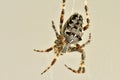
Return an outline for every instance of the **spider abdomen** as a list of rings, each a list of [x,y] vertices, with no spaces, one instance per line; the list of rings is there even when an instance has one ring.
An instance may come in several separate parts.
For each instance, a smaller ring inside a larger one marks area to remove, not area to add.
[[[70,17],[67,21],[63,27],[62,34],[65,38],[68,43],[75,43],[83,39],[81,38],[82,36],[82,29],[83,19],[81,15],[77,13],[75,13],[71,16]]]

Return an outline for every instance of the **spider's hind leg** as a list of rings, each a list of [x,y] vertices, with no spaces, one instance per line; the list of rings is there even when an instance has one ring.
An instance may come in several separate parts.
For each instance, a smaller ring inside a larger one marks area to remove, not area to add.
[[[57,60],[59,56],[60,55],[56,55],[49,66],[41,73],[41,75],[48,71],[55,63]]]
[[[84,63],[85,59],[85,54],[83,49],[81,49],[81,47],[77,45],[78,47],[77,48],[75,47],[72,48],[74,49],[70,48],[74,51],[78,51],[82,53],[81,56],[81,62],[79,68],[77,70],[73,69],[65,64],[65,68],[66,66],[67,68],[68,69],[75,73],[85,73],[85,67]]]
[[[53,47],[51,47],[45,50],[39,50],[35,49],[32,51],[39,52],[49,52],[53,50]]]
[[[77,51],[81,53],[82,53],[81,56],[81,60],[79,68],[76,70],[75,70],[71,68],[65,64],[65,68],[66,67],[70,70],[75,73],[85,73],[85,56],[86,58],[84,50],[81,48],[85,47],[89,42],[90,44],[91,38],[91,33],[89,33],[89,38],[85,43],[80,46],[79,44],[76,44],[76,47],[71,47],[69,48],[69,52],[72,52]]]
[[[81,48],[85,47],[85,46],[91,42],[91,33],[89,33],[89,38],[85,43],[81,45]]]

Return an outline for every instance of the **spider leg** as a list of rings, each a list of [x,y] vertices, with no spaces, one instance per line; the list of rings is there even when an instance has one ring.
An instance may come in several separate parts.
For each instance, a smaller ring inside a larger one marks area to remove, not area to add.
[[[32,51],[41,52],[49,52],[53,50],[53,47],[51,47],[45,50],[39,50],[35,49]]]
[[[65,7],[65,1],[67,0],[63,0],[62,5],[62,9],[60,19],[60,24],[59,28],[60,30],[60,34],[62,34],[62,27],[64,19]]]
[[[41,75],[48,71],[55,63],[57,60],[59,56],[60,55],[56,55],[49,66],[41,73]]]
[[[84,0],[84,6],[86,17],[87,26],[86,24],[83,29],[84,31],[88,29],[89,28],[90,20],[88,11],[88,7],[87,0]]]
[[[81,45],[81,48],[85,47],[85,45],[89,44],[91,40],[91,33],[89,33],[89,38],[85,43]]]
[[[71,48],[73,51],[79,51],[81,54],[82,52],[81,57],[81,61],[78,69],[77,70],[73,69],[65,64],[65,68],[66,66],[67,68],[68,69],[75,73],[85,73],[85,68],[84,64],[85,60],[85,52],[84,51],[78,43],[75,48],[74,46],[73,49]]]
[[[52,21],[52,27],[55,33],[57,38],[58,38],[59,35],[54,24],[54,21]]]
[[[80,46],[79,44],[76,44],[76,47],[71,47],[69,48],[69,52],[77,51],[81,53],[82,53],[81,56],[81,61],[78,69],[77,70],[73,69],[65,64],[65,68],[66,67],[70,70],[75,73],[85,73],[85,65],[84,67],[85,63],[85,56],[86,58],[84,50],[82,48],[86,46],[84,45],[88,45],[86,44],[90,43],[91,37],[91,33],[89,33],[89,38],[85,43]]]

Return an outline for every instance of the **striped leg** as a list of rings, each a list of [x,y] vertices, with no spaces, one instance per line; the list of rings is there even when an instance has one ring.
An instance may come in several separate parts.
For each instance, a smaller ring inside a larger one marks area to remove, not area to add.
[[[83,30],[84,28],[84,31],[88,29],[89,28],[90,20],[88,10],[87,0],[84,0],[84,7],[86,16],[86,20],[87,24],[88,25],[84,26]]]
[[[57,38],[59,35],[55,27],[54,22],[53,20],[52,22],[52,26],[54,31],[56,35]]]
[[[73,51],[75,51],[75,50],[80,52],[81,54],[82,52],[81,57],[81,62],[79,68],[77,70],[73,69],[65,64],[65,68],[66,67],[70,70],[75,73],[85,73],[85,68],[84,64],[85,58],[85,52],[84,51],[79,44],[76,44],[76,48],[74,47],[73,46]],[[71,49],[72,49],[72,48],[71,47]]]
[[[62,7],[62,9],[60,19],[60,24],[59,28],[60,30],[60,34],[62,34],[62,27],[64,19],[65,7],[65,1],[67,0],[63,0]]]
[[[65,64],[65,68],[66,67],[70,70],[75,73],[85,73],[85,65],[84,67],[85,61],[85,56],[86,58],[84,50],[82,48],[86,46],[84,45],[88,45],[86,44],[90,43],[91,37],[91,33],[89,33],[89,38],[85,43],[80,46],[79,44],[76,44],[76,47],[71,47],[69,48],[69,52],[77,51],[81,53],[82,53],[81,56],[81,62],[79,68],[76,70],[75,70],[71,68]]]
[[[57,60],[59,55],[56,55],[49,66],[41,73],[41,75],[48,71],[55,63]]]
[[[85,43],[81,45],[81,48],[85,47],[85,45],[89,44],[91,40],[91,33],[89,33],[89,38]]]
[[[39,52],[49,52],[53,50],[53,47],[51,47],[45,50],[40,50],[34,49],[34,51]]]

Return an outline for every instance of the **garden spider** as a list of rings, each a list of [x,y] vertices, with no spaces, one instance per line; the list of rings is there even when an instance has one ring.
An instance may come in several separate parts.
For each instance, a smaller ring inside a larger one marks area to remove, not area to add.
[[[53,66],[57,60],[60,55],[62,55],[67,52],[72,52],[77,51],[81,53],[81,61],[78,69],[76,70],[69,67],[65,64],[65,67],[75,73],[84,73],[85,71],[85,65],[84,67],[85,61],[85,53],[83,49],[83,46],[84,48],[86,44],[90,43],[91,37],[91,33],[89,33],[89,39],[83,44],[81,45],[77,43],[82,40],[83,31],[87,30],[89,27],[90,21],[88,11],[87,0],[84,0],[84,7],[86,16],[86,20],[87,24],[83,27],[83,18],[79,13],[75,13],[72,15],[70,17],[63,26],[64,16],[65,8],[65,4],[66,0],[63,0],[62,4],[62,8],[61,12],[60,21],[59,30],[60,28],[59,34],[57,31],[54,24],[54,21],[52,21],[52,28],[53,28],[56,35],[56,39],[57,38],[54,43],[55,43],[55,45],[45,50],[38,50],[34,49],[34,51],[39,52],[49,52],[53,50],[54,49],[55,56],[52,61],[50,65],[41,73],[41,75],[43,74]]]

